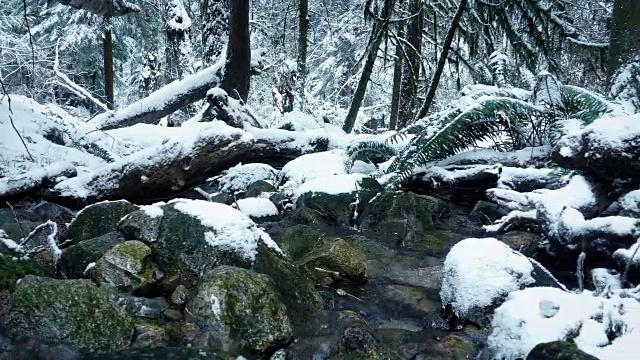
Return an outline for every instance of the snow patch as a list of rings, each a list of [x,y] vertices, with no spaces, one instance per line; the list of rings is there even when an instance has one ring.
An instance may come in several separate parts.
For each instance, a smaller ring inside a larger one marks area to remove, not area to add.
[[[342,174],[340,175],[333,175],[316,178],[305,183],[296,190],[294,194],[294,200],[303,194],[308,193],[323,193],[332,195],[345,194],[355,192],[360,188],[359,183],[368,175],[360,174]]]
[[[349,158],[346,152],[340,149],[333,150],[300,156],[286,164],[278,175],[278,182],[285,191],[292,193],[301,185],[310,180],[321,177],[331,175],[339,175],[347,173],[347,166],[349,162]]]
[[[244,214],[250,217],[255,218],[269,217],[274,216],[278,216],[279,212],[276,206],[268,199],[264,198],[259,198],[256,197],[252,198],[248,198],[237,200],[235,204],[231,205],[235,208],[239,210]]]
[[[534,268],[528,258],[510,248],[505,244],[494,238],[470,238],[457,243],[450,251],[445,259],[443,273],[443,281],[440,295],[443,307],[450,304],[456,315],[461,318],[465,318],[473,308],[480,308],[490,306],[513,291],[518,290],[535,282],[531,274]]]

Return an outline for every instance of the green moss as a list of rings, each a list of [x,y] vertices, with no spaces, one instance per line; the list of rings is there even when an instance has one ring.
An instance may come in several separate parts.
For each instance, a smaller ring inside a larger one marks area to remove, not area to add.
[[[323,234],[306,225],[301,224],[297,224],[292,226],[288,226],[274,231],[270,231],[270,234],[273,239],[278,245],[291,259],[296,260],[306,255],[321,241]]]
[[[57,280],[31,276],[27,276],[16,289],[14,296],[14,305],[9,328],[17,334],[30,335],[43,340],[70,340],[82,348],[94,351],[109,351],[122,349],[128,347],[133,333],[133,321],[111,302],[105,290],[96,287],[90,280]]]
[[[133,205],[126,201],[120,200],[121,201],[104,202],[91,205],[83,209],[72,222],[68,231],[68,237],[73,245],[81,241],[92,239],[116,230],[119,222],[126,215],[138,209],[137,206]]]
[[[367,276],[367,272],[366,259],[363,254],[343,239],[338,238],[337,240],[329,241],[325,242],[315,249],[309,254],[297,263],[308,270],[313,276],[315,281],[327,285],[327,277],[332,277],[327,271],[338,273],[342,278],[359,282],[365,280]],[[318,268],[323,269],[323,271],[317,270]]]
[[[11,255],[0,253],[0,290],[8,289],[11,290],[15,288],[16,282],[19,279],[23,278],[28,275],[48,275],[52,273],[52,266],[46,266],[37,262],[30,258],[24,259],[15,257]]]

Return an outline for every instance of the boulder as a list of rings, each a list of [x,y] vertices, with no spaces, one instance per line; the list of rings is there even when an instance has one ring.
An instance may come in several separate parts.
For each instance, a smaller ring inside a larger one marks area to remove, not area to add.
[[[497,220],[509,214],[510,210],[498,204],[489,201],[483,200],[479,200],[474,206],[469,216],[471,217],[479,223],[484,225],[488,225],[493,224]]]
[[[400,238],[406,242],[420,242],[427,231],[433,229],[435,223],[448,211],[448,205],[442,200],[409,192],[385,192],[372,199],[358,220],[360,229],[379,233],[392,241]]]
[[[623,117],[598,119],[580,131],[571,133],[561,138],[553,149],[550,158],[557,164],[563,168],[582,171],[602,178],[611,180],[619,178],[640,179],[640,119],[640,115],[632,115]]]
[[[28,275],[32,275],[48,277],[53,277],[54,273],[52,263],[44,264],[32,258],[19,256],[21,255],[0,251],[0,290],[13,290],[15,287],[18,280],[23,278]]]
[[[99,352],[120,350],[127,348],[130,344],[133,333],[133,321],[123,311],[111,302],[107,290],[96,287],[90,280],[58,280],[33,276],[26,276],[17,287],[13,297],[13,305],[9,317],[8,328],[12,336],[38,339],[42,341],[69,341],[83,349]]]
[[[82,241],[63,250],[60,263],[62,272],[67,278],[74,279],[87,277],[88,274],[85,272],[90,264],[97,261],[108,251],[116,245],[124,241],[124,237],[119,233],[114,231],[92,239]]]
[[[272,182],[265,180],[259,180],[254,182],[247,186],[245,196],[248,197],[258,197],[264,193],[268,193],[275,192],[276,189]]]
[[[300,224],[291,225],[285,222],[281,224],[279,222],[266,230],[282,250],[294,261],[299,259],[308,254],[322,238],[323,234],[315,230],[308,225]]]
[[[187,305],[187,311],[198,319],[203,328],[203,339],[197,346],[205,349],[229,351],[243,348],[262,353],[287,343],[293,334],[290,322],[286,314],[286,307],[281,303],[277,292],[270,277],[247,270],[228,266],[219,266],[201,279],[194,297]]]
[[[318,284],[327,286],[337,281],[350,281],[358,283],[366,281],[367,277],[367,272],[366,259],[363,253],[349,244],[345,239],[337,239],[330,241],[326,241],[312,251],[298,262],[303,267],[312,275],[314,281]]]
[[[252,193],[259,189],[261,185],[256,185],[260,182],[266,182],[267,184],[271,184],[271,189],[274,188],[271,182],[275,181],[278,171],[269,165],[260,163],[251,163],[244,165],[240,164],[227,170],[222,176],[216,179],[219,185],[219,190],[220,192],[232,195],[239,191],[247,193],[252,186]],[[265,190],[269,192],[274,190]]]
[[[86,207],[79,212],[69,226],[68,231],[68,241],[72,244],[76,244],[82,241],[95,238],[113,231],[117,230],[118,224],[123,217],[137,209],[137,207],[124,200],[107,201],[94,204]]]
[[[281,252],[277,246],[265,232],[258,228],[256,224],[245,215],[229,206],[202,200],[175,199],[167,204],[157,205],[159,211],[146,209],[142,209],[132,214],[122,221],[120,228],[127,237],[143,241],[152,248],[155,262],[161,271],[169,277],[177,274],[186,287],[191,287],[196,283],[198,278],[217,266],[228,265],[243,268],[251,267],[258,252],[259,244],[266,243],[265,251]]]
[[[139,322],[135,323],[135,330],[131,346],[133,348],[144,348],[168,346],[171,341],[170,330],[167,326],[150,322]]]
[[[586,353],[578,348],[576,344],[572,341],[553,341],[555,342],[542,343],[535,346],[531,351],[526,358],[526,360],[546,360],[550,359],[559,360],[596,360],[599,358]]]
[[[93,277],[99,285],[107,284],[120,290],[135,293],[144,292],[148,287],[158,281],[160,275],[151,260],[152,252],[151,248],[140,241],[134,240],[120,243],[116,245],[105,253],[96,263],[93,274]]]

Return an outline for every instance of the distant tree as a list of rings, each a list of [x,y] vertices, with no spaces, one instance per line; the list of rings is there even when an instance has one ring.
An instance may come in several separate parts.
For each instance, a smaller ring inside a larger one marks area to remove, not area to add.
[[[203,62],[207,65],[214,63],[223,53],[228,43],[228,22],[229,0],[202,0],[201,6],[202,28]]]
[[[422,66],[422,44],[423,22],[423,4],[422,0],[411,0],[409,4],[410,15],[411,17],[408,23],[407,28],[406,40],[407,46],[405,46],[406,60],[403,67],[400,100],[398,116],[398,128],[403,128],[407,122],[411,120],[413,113],[418,104],[417,98],[417,94],[418,81],[420,77],[420,70]]]
[[[610,38],[608,65],[608,76],[611,77],[624,65],[628,63],[640,54],[640,1],[636,0],[615,0],[613,9],[612,28]]]

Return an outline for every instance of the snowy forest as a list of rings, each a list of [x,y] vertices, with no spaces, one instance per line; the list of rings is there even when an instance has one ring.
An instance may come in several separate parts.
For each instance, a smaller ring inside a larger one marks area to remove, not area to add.
[[[351,359],[374,360],[636,360],[640,345],[640,0],[31,0],[0,0],[0,360],[27,359],[50,360],[146,359],[295,360]]]

